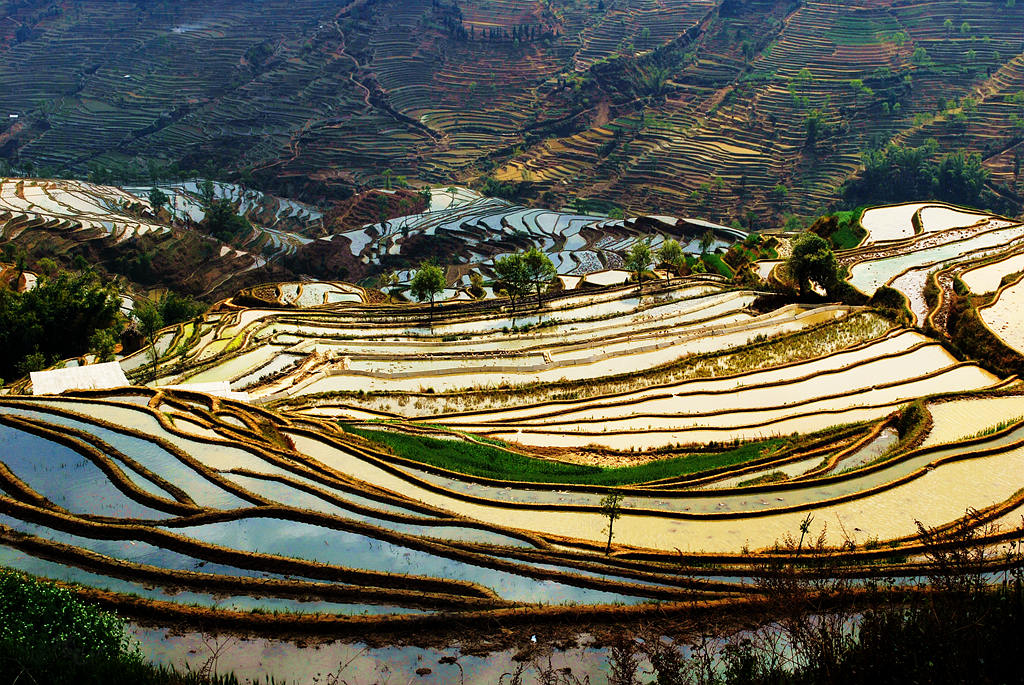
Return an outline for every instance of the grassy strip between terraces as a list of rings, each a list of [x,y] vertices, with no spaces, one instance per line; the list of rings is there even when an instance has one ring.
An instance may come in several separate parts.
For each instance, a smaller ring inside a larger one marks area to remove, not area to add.
[[[636,484],[745,463],[776,449],[786,441],[779,439],[748,443],[722,453],[690,454],[631,466],[611,468],[574,464],[524,456],[498,447],[459,439],[442,439],[393,431],[374,430],[342,424],[344,430],[387,447],[397,456],[464,474],[498,480],[523,482],[613,486]]]

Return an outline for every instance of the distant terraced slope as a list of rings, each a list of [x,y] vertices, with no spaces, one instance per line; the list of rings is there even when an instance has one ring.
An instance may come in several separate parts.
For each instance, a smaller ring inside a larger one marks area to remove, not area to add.
[[[385,171],[435,182],[480,180],[483,175],[523,185],[526,192],[554,203],[578,196],[616,203],[635,210],[701,214],[720,221],[796,211],[809,214],[834,199],[836,188],[859,169],[861,151],[891,141],[914,146],[934,138],[943,151],[963,148],[983,154],[997,194],[1012,205],[1017,203],[1024,76],[1024,6],[986,0],[807,2],[776,0],[587,0],[583,2],[507,0],[370,0],[341,4],[324,0],[270,1],[254,6],[217,0],[142,5],[104,0],[65,3],[52,11],[40,0],[31,0],[0,11],[0,81],[5,111],[0,112],[0,158],[29,161],[52,172],[102,170],[144,177],[152,165],[248,172],[266,184],[314,199],[357,186],[381,184]]]
[[[308,236],[321,230],[319,212],[304,205],[227,184],[215,184],[215,197],[229,202],[249,219],[252,230],[227,244],[192,227],[206,216],[194,182],[163,186],[172,199],[164,210],[155,213],[147,198],[148,188],[126,189],[71,180],[0,178],[0,248],[24,252],[32,261],[45,256],[69,267],[80,257],[110,273],[123,275],[145,288],[161,285],[194,295],[209,296],[233,285],[260,282],[271,269],[281,275],[292,275],[273,263],[277,257],[287,257],[314,240]]]

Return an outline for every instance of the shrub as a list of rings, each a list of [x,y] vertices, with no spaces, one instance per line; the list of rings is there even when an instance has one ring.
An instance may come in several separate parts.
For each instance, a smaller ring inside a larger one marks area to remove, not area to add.
[[[175,669],[147,664],[138,648],[125,632],[125,621],[82,600],[67,588],[8,570],[0,570],[0,681],[54,685],[209,685],[238,683],[233,675],[208,677],[199,673],[177,673]]]

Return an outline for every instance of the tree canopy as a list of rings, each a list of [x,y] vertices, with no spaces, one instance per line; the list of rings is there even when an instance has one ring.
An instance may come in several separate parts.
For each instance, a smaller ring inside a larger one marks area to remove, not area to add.
[[[527,295],[532,289],[529,273],[521,253],[514,253],[502,257],[496,260],[494,266],[495,274],[499,282],[499,286],[507,295],[511,302],[513,313],[518,299]]]
[[[679,243],[674,239],[669,238],[664,241],[657,253],[657,257],[660,262],[668,265],[679,272],[686,263],[684,253]]]
[[[794,241],[792,254],[787,263],[789,273],[797,283],[802,295],[807,295],[812,292],[812,284],[816,285],[824,290],[828,296],[833,297],[837,294],[841,280],[837,261],[827,241],[814,233],[805,233]]]
[[[24,294],[0,289],[0,364],[0,377],[12,378],[30,371],[39,370],[62,359],[81,355],[89,351],[97,331],[109,329],[114,337],[119,337],[121,323],[119,298],[112,284],[100,282],[95,274],[89,271],[80,273],[62,272],[52,278],[41,278],[36,287]]]
[[[532,247],[522,255],[523,265],[529,281],[536,292],[538,307],[541,303],[541,296],[557,275],[557,271],[547,254],[541,251],[536,247]]]
[[[990,175],[978,154],[966,154],[961,151],[952,152],[939,159],[935,157],[938,148],[934,140],[919,147],[904,147],[892,144],[882,149],[868,152],[863,155],[864,171],[844,187],[843,193],[848,202],[865,204],[935,199],[957,204],[979,207],[986,203],[985,187]]]
[[[650,266],[653,260],[652,252],[649,241],[645,240],[638,240],[631,246],[626,255],[624,262],[624,267],[629,271],[633,273],[637,281],[638,285],[642,288],[642,278],[643,274]]]
[[[418,301],[422,302],[429,299],[431,305],[430,309],[432,318],[435,297],[445,289],[446,282],[443,270],[438,266],[425,261],[414,276],[411,283],[411,293]]]
[[[248,220],[237,214],[235,207],[229,200],[214,200],[208,207],[207,212],[202,224],[208,234],[224,242],[230,242],[237,237],[248,235],[252,228]]]
[[[154,187],[149,192],[148,199],[154,210],[154,211],[158,211],[169,202],[169,197],[161,189]]]

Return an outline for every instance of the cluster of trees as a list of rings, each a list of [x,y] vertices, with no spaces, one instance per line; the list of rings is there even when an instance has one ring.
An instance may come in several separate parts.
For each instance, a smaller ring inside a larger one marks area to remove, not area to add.
[[[199,227],[209,235],[225,243],[231,243],[250,234],[252,230],[252,226],[246,218],[237,213],[235,204],[226,198],[216,199],[216,186],[211,180],[207,179],[198,184],[198,193],[205,208],[205,216]],[[167,202],[167,196],[158,189],[154,188],[150,192],[149,197],[151,204],[161,206]]]
[[[650,240],[639,240],[632,245],[625,255],[623,267],[632,274],[632,278],[638,283],[638,286],[642,292],[642,281],[646,272],[657,263],[666,266],[672,271],[681,276],[687,275],[693,272],[703,273],[705,269],[702,262],[688,258],[677,240],[669,238],[662,242],[661,246],[656,250],[652,250]],[[709,229],[701,235],[700,242],[701,254],[706,256],[715,240],[714,232]]]
[[[206,306],[188,297],[169,292],[157,300],[142,299],[136,300],[132,316],[139,332],[148,344],[151,363],[151,377],[156,378],[156,365],[157,359],[156,342],[157,334],[162,328],[186,321],[201,315],[205,311]]]
[[[543,294],[557,277],[557,270],[547,255],[535,246],[527,250],[506,255],[495,260],[495,292],[506,295],[510,300],[513,313],[524,297],[535,296],[538,308],[542,303]],[[644,274],[655,264],[664,264],[680,275],[688,274],[693,268],[679,243],[674,239],[666,239],[657,250],[652,249],[650,240],[638,240],[629,249],[624,260],[624,268],[632,273],[642,292]],[[413,297],[421,302],[430,301],[432,321],[435,297],[446,288],[446,281],[442,267],[430,262],[423,262],[411,281],[410,290]],[[702,252],[706,253],[714,242],[714,234],[709,229],[701,238]],[[471,290],[477,298],[483,295],[482,278],[474,273]]]
[[[0,288],[0,376],[9,379],[44,368],[60,360],[93,351],[102,360],[111,359],[123,325],[118,294],[112,283],[103,283],[93,271],[77,273],[62,272],[52,277],[41,277],[35,288],[23,294]]]
[[[508,295],[514,313],[517,303],[525,297],[535,294],[540,307],[543,294],[557,276],[557,270],[547,255],[535,246],[528,250],[507,255],[495,260],[496,291]],[[411,295],[420,302],[430,301],[432,318],[436,296],[444,291],[447,284],[443,269],[435,263],[423,262],[413,277],[410,286]],[[471,290],[475,291],[476,296],[482,296],[484,291],[481,276],[473,275]]]
[[[538,308],[542,301],[542,293],[546,290],[557,275],[557,271],[547,254],[532,246],[529,250],[504,256],[495,261],[495,273],[499,282],[499,289],[509,296],[514,313],[517,300],[532,293],[536,294]]]
[[[863,155],[864,172],[844,187],[843,194],[847,201],[856,204],[899,202],[931,198],[961,205],[982,206],[985,199],[985,185],[989,178],[989,171],[984,168],[980,154],[956,151],[937,158],[938,143],[930,139],[925,145],[918,147],[905,147],[893,144],[881,149],[867,152]]]

